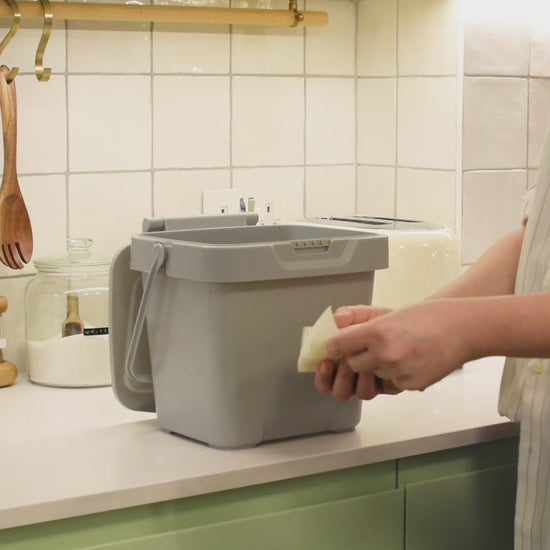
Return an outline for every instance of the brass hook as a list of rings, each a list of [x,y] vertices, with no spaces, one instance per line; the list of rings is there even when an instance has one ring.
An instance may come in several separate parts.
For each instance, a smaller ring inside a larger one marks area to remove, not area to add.
[[[53,14],[49,0],[40,0],[44,11],[44,20],[42,33],[35,57],[35,72],[36,76],[39,81],[48,81],[51,75],[51,68],[45,68],[43,65],[43,58],[45,49],[50,36],[53,20]]]
[[[16,0],[6,0],[12,10],[13,20],[10,29],[6,35],[0,43],[0,54],[2,53],[8,44],[16,33],[19,27],[21,20],[21,15],[19,6]],[[19,69],[18,67],[13,67],[10,71],[5,77],[8,83],[12,82],[17,74]]]
[[[290,26],[291,28],[295,27],[304,20],[304,14],[297,9],[297,0],[289,0],[289,10],[294,12],[294,20],[292,24]]]

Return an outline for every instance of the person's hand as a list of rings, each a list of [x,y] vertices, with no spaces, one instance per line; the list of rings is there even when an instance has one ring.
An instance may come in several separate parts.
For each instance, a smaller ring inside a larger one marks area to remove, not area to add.
[[[399,393],[399,389],[395,387],[391,381],[380,379],[371,372],[358,374],[352,371],[344,358],[337,367],[329,360],[322,361],[318,366],[315,373],[315,386],[318,391],[323,394],[331,392],[336,399],[344,401],[354,396],[364,400],[369,400],[381,393],[387,393],[392,394]],[[335,311],[334,318],[338,328],[342,328],[365,322],[390,312],[391,309],[360,305],[343,307]]]
[[[468,331],[468,317],[464,317],[464,308],[461,308],[461,315],[455,315],[453,308],[458,302],[451,300],[430,300],[399,310],[379,314],[380,310],[359,308],[351,313],[354,323],[346,326],[327,342],[327,349],[331,355],[344,357],[340,364],[332,385],[332,391],[335,397],[346,397],[351,379],[358,373],[355,395],[365,394],[367,400],[376,391],[371,378],[363,379],[368,387],[362,390],[359,378],[363,375],[374,376],[384,381],[381,386],[389,384],[396,390],[422,390],[441,379],[469,359],[466,335]],[[328,378],[328,366],[324,363],[318,366],[317,387],[320,392],[327,389],[323,382]]]

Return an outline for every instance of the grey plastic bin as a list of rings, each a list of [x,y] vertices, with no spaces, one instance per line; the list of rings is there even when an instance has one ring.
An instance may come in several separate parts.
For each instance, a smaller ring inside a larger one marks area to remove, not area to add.
[[[375,269],[387,268],[388,254],[387,236],[346,229],[283,225],[271,226],[226,227],[146,232],[132,237],[131,243],[115,256],[111,269],[110,343],[114,392],[124,405],[137,410],[156,410],[161,428],[221,448],[238,448],[254,446],[263,441],[327,431],[351,431],[360,420],[361,402],[355,399],[342,403],[315,391],[311,375],[297,373],[297,363],[302,327],[311,324],[327,306],[371,302]]]

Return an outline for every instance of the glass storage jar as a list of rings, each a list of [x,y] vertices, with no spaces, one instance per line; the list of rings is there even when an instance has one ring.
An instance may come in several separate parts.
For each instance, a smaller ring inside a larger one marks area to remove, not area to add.
[[[65,387],[80,387],[105,386],[111,384],[108,332],[109,276],[111,258],[93,254],[91,248],[93,240],[86,238],[68,240],[66,253],[37,259],[33,262],[38,274],[27,285],[25,293],[26,340],[28,356],[29,377],[32,382],[45,385]]]

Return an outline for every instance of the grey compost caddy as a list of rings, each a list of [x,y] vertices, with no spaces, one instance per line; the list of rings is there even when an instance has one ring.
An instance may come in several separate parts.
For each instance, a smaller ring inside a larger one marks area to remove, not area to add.
[[[312,324],[326,307],[371,302],[375,270],[388,267],[387,236],[340,228],[296,225],[256,226],[256,214],[144,220],[144,232],[132,237],[131,244],[119,250],[112,261],[110,277],[110,346],[113,389],[121,404],[133,410],[156,411],[161,428],[218,448],[240,448],[254,446],[263,441],[327,431],[346,431],[354,429],[361,417],[361,402],[355,398],[344,403],[316,392],[311,375],[296,372],[302,327]]]

